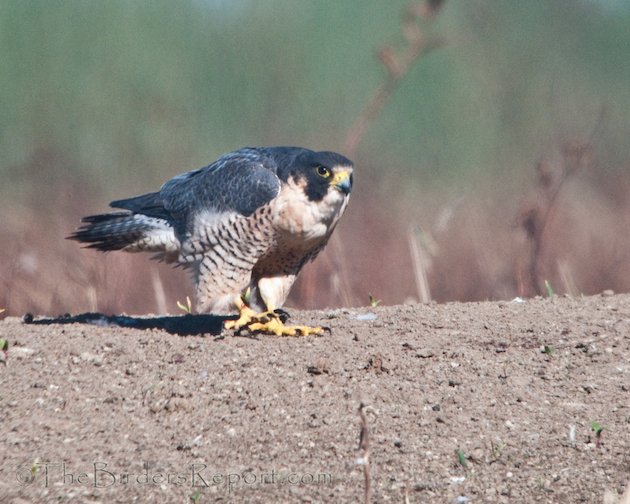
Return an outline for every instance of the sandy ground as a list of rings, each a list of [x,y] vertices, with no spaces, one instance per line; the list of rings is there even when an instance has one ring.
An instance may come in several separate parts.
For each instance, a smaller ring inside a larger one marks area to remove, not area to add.
[[[358,405],[365,404],[371,502],[422,503],[507,502],[605,502],[615,502],[630,480],[630,295],[604,295],[578,299],[560,298],[511,302],[404,306],[293,313],[293,321],[329,325],[331,334],[301,338],[215,334],[221,325],[211,318],[148,319],[141,328],[111,326],[112,319],[85,317],[64,323],[26,324],[14,317],[0,322],[0,336],[11,344],[4,364],[0,364],[0,501],[5,502],[115,502],[365,502],[365,452],[360,447],[361,419]],[[122,325],[139,327],[138,319],[126,318]]]

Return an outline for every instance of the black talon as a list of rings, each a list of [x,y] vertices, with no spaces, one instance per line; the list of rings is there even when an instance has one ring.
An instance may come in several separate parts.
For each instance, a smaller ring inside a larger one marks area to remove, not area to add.
[[[272,312],[277,315],[279,319],[283,324],[287,322],[290,317],[290,315],[285,310],[281,309],[276,309]]]
[[[322,330],[326,333],[330,334],[332,333],[332,329],[330,327],[324,326],[323,325]]]

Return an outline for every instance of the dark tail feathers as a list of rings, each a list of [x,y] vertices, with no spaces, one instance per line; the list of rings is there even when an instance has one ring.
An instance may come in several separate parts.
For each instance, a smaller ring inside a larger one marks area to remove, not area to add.
[[[88,244],[87,247],[103,251],[119,250],[136,245],[145,238],[148,233],[156,228],[157,219],[129,212],[116,212],[112,213],[95,215],[82,218],[83,225],[67,238]]]

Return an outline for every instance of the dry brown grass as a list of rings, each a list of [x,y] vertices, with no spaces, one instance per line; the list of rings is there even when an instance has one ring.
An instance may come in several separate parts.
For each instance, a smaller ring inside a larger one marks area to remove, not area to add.
[[[502,204],[495,194],[467,194],[451,202],[440,195],[427,195],[422,203],[372,191],[357,190],[333,240],[321,256],[305,268],[291,295],[289,305],[309,308],[350,305],[367,305],[370,292],[389,305],[419,298],[413,253],[409,246],[409,226],[420,226],[434,245],[423,267],[432,298],[438,301],[498,299],[541,293],[528,287],[534,284],[528,266],[532,256],[532,235],[519,217],[530,201],[540,198],[540,183],[536,183],[530,196],[522,197],[519,188],[512,188],[514,198],[504,198],[507,188],[500,188]],[[54,314],[99,310],[108,313],[179,313],[176,302],[193,293],[187,272],[149,261],[148,256],[119,253],[104,254],[80,248],[76,243],[64,239],[84,215],[105,209],[104,196],[84,182],[69,178],[44,186],[35,184],[21,203],[2,203],[0,227],[1,252],[0,271],[0,307],[5,308],[4,316],[32,312]],[[544,242],[537,247],[536,283],[548,281],[556,293],[588,294],[610,289],[619,292],[630,291],[630,202],[630,177],[613,180],[596,178],[584,170],[565,181],[544,226]],[[57,160],[46,160],[53,168]]]

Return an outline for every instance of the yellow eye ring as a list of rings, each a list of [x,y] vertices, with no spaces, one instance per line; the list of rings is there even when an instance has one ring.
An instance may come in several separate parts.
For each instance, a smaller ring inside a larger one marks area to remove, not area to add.
[[[328,178],[331,176],[331,172],[329,168],[320,165],[316,168],[318,175],[324,178]]]

